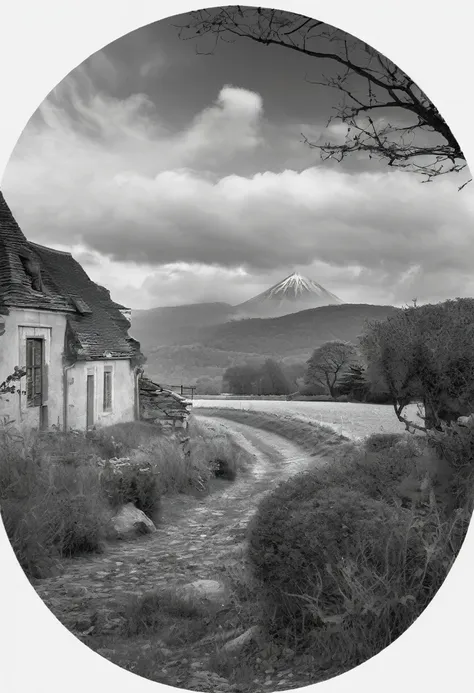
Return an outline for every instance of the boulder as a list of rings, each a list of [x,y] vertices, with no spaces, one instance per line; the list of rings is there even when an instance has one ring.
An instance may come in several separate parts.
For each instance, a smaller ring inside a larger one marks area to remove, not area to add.
[[[471,416],[461,416],[457,419],[457,423],[462,426],[473,426],[474,424],[474,414],[469,415]]]
[[[185,585],[177,589],[177,596],[184,601],[193,604],[199,603],[218,608],[225,608],[229,603],[229,593],[225,585],[217,581],[201,579]]]
[[[146,516],[143,512],[135,507],[133,503],[129,503],[121,507],[121,508],[112,519],[111,522],[114,536],[118,539],[124,539],[150,533],[156,531],[156,527],[151,519]]]
[[[242,649],[246,646],[252,642],[257,638],[259,631],[258,626],[253,626],[239,636],[227,642],[223,647],[222,650],[228,654],[235,655],[239,654]]]

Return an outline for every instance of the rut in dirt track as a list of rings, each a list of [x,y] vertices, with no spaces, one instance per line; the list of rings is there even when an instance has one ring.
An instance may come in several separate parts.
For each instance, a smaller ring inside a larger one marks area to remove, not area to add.
[[[222,483],[221,489],[201,499],[183,497],[164,499],[163,520],[154,534],[134,541],[109,546],[104,554],[65,560],[65,573],[59,576],[37,581],[34,585],[37,592],[64,625],[76,632],[83,630],[91,614],[100,610],[105,620],[100,630],[111,631],[120,625],[113,617],[119,603],[134,595],[199,579],[215,579],[220,566],[241,562],[243,553],[246,528],[261,498],[281,481],[311,465],[318,464],[318,459],[307,454],[302,449],[278,435],[235,422],[205,417],[197,417],[201,424],[231,434],[235,441],[254,456],[255,464],[232,483]]]

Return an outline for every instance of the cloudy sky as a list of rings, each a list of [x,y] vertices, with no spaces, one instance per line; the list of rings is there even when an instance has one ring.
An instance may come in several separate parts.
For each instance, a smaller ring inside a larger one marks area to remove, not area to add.
[[[2,182],[4,194],[26,235],[33,241],[72,252],[94,280],[110,288],[114,299],[134,308],[220,300],[238,304],[297,269],[348,302],[404,304],[417,297],[419,302],[474,295],[474,250],[471,239],[474,217],[474,189],[468,185],[460,194],[458,177],[445,176],[427,185],[411,174],[397,172],[356,156],[342,164],[320,162],[319,155],[304,144],[301,133],[314,140],[327,135],[326,124],[338,94],[308,82],[320,78],[321,63],[277,47],[264,47],[244,40],[220,45],[213,56],[196,53],[196,42],[179,40],[173,19],[145,27],[104,48],[72,72],[42,103],[21,137]]]

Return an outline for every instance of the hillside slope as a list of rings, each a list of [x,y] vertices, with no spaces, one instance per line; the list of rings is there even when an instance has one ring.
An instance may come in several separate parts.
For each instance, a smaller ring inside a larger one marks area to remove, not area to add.
[[[196,343],[167,346],[154,346],[144,350],[148,358],[147,370],[151,375],[168,384],[194,384],[198,378],[211,378],[216,381],[220,379],[226,368],[235,364],[270,357],[290,363],[305,361],[317,347],[329,340],[338,339],[353,341],[363,332],[366,320],[383,319],[397,310],[393,307],[361,304],[343,304],[312,309],[272,319],[248,319],[229,322],[219,325],[209,325],[195,330]],[[159,340],[165,341],[166,335]]]
[[[197,344],[191,345],[166,346],[155,348],[147,354],[147,363],[146,368],[148,373],[159,382],[170,385],[181,384],[193,384],[199,379],[205,378],[220,382],[222,375],[227,368],[234,365],[251,362],[262,362],[266,356],[259,354],[245,353],[219,350]]]
[[[276,318],[263,319],[255,318],[229,322],[221,325],[211,326],[201,330],[199,336],[199,343],[216,349],[263,354],[273,354],[280,357],[296,356],[310,354],[314,348],[329,340],[338,339],[353,341],[363,332],[366,321],[384,319],[398,310],[391,306],[385,306],[361,304],[342,304],[321,307],[298,312]]]
[[[150,310],[133,311],[131,334],[140,342],[145,353],[154,347],[169,346],[177,344],[192,344],[197,342],[200,330],[204,327],[223,323],[235,314],[235,309],[229,304],[216,302],[155,308]]]

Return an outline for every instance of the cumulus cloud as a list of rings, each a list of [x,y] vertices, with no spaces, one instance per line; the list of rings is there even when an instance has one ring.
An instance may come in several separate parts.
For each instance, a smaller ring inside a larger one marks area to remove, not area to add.
[[[93,278],[116,289],[124,301],[123,276],[127,275],[127,295],[137,302],[163,304],[162,295],[177,302],[189,302],[186,296],[192,286],[194,300],[245,300],[245,293],[297,266],[306,267],[320,281],[347,300],[406,301],[416,295],[420,301],[472,292],[471,270],[474,254],[470,237],[474,213],[474,196],[469,188],[458,194],[456,180],[440,179],[428,186],[408,174],[376,170],[361,172],[313,165],[308,149],[296,149],[295,127],[266,122],[261,95],[235,86],[224,86],[213,103],[180,132],[173,131],[160,120],[159,107],[144,93],[119,99],[97,89],[86,68],[77,70],[43,103],[18,144],[4,178],[4,192],[29,238],[44,244],[76,246]],[[238,162],[247,162],[251,173],[228,173],[238,169]],[[103,63],[100,71],[113,79],[113,66]],[[316,123],[307,127],[316,138],[322,130]],[[273,167],[267,171],[269,149],[274,153]]]
[[[263,112],[263,106],[261,96],[248,90],[225,85],[220,92],[214,105],[206,109],[196,117],[188,130],[184,133],[177,144],[178,152],[185,161],[199,159],[201,164],[218,162],[227,157],[231,157],[240,152],[254,150],[262,141],[259,135],[260,120]]]

